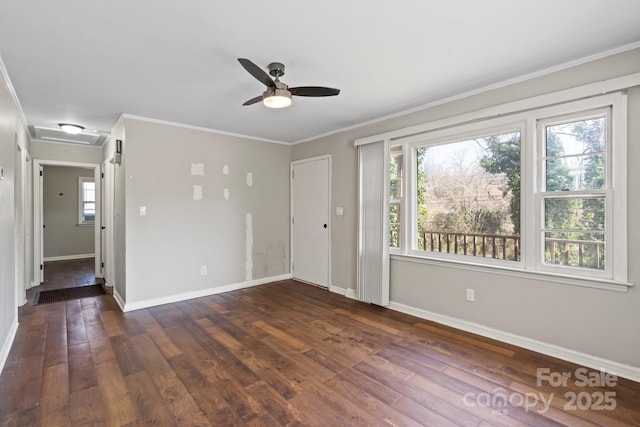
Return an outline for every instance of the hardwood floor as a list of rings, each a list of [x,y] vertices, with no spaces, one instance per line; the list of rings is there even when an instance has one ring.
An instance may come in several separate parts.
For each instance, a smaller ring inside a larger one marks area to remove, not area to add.
[[[3,426],[152,425],[224,426],[229,425],[268,426],[272,425],[505,426],[595,426],[640,425],[640,384],[619,378],[614,386],[580,387],[575,384],[576,365],[392,311],[350,300],[317,288],[290,280],[232,292],[122,314],[110,295],[19,309],[20,326],[0,381],[0,421]],[[546,380],[537,386],[537,368],[548,368],[550,373],[571,372],[567,386],[552,387]],[[616,393],[598,404],[615,403],[614,410],[569,410],[572,404],[593,406],[603,393]],[[585,393],[575,403],[571,393]],[[541,399],[552,401],[548,409]]]

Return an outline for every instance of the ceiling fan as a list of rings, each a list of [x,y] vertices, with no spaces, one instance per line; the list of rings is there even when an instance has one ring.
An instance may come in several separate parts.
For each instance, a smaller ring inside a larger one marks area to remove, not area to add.
[[[316,86],[303,86],[290,88],[278,79],[284,75],[284,64],[275,62],[268,65],[269,74],[268,74],[261,68],[248,59],[242,58],[237,58],[241,65],[254,77],[263,84],[267,86],[267,90],[261,95],[246,101],[243,106],[251,105],[261,101],[267,106],[273,108],[284,108],[291,105],[291,99],[292,95],[298,96],[315,97],[334,96],[339,94],[341,90],[332,88]],[[270,77],[269,75],[274,76],[275,80]]]

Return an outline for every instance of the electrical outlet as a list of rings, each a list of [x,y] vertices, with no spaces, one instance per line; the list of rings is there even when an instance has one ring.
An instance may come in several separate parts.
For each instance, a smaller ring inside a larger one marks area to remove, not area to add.
[[[205,265],[201,265],[200,268],[200,275],[203,276],[207,275],[207,266]]]
[[[146,206],[140,206],[139,209],[139,215],[142,216],[146,216]]]
[[[470,288],[467,288],[466,291],[466,300],[471,302],[475,301],[475,290]]]

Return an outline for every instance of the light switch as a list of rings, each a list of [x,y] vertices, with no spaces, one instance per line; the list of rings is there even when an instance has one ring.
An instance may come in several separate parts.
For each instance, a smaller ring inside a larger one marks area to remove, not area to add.
[[[140,206],[139,209],[139,215],[142,216],[146,216],[146,206]]]
[[[342,207],[336,207],[336,216],[344,216],[344,208]]]

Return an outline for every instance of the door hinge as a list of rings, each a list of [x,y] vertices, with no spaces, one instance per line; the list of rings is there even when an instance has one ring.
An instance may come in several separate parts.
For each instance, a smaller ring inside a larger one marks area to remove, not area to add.
[[[295,173],[293,170],[291,174],[292,180],[294,177]]]
[[[39,175],[42,176],[43,176],[43,171],[41,171],[43,170],[39,171]]]
[[[43,270],[43,264],[40,264],[40,270]]]
[[[104,173],[101,173],[101,178],[104,178]]]
[[[104,262],[101,262],[101,268],[104,268],[105,265]]]

